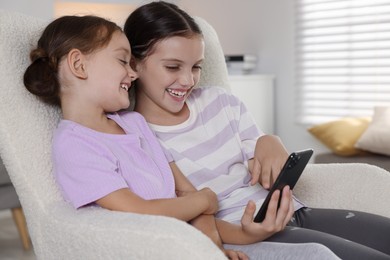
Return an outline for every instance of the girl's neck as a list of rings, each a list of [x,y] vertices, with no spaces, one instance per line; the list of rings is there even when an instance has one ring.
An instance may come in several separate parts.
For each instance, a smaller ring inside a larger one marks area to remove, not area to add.
[[[145,106],[137,106],[137,102],[134,110],[143,115],[147,122],[152,124],[164,126],[171,126],[180,124],[184,122],[188,119],[190,115],[190,111],[186,103],[184,104],[183,109],[176,113],[169,113],[171,112],[165,110],[159,109],[156,111],[149,108],[145,108]]]
[[[114,121],[108,118],[104,112],[96,113],[91,113],[85,110],[81,110],[75,111],[72,109],[67,109],[63,107],[62,112],[63,110],[63,119],[69,120],[99,132],[111,134],[125,134],[124,130]]]

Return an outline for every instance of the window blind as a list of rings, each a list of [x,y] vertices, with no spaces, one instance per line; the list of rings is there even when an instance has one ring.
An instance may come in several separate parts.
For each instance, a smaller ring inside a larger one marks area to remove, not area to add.
[[[390,0],[296,0],[296,81],[298,89],[297,116],[299,122],[309,124],[325,122],[348,116],[372,116],[374,106],[390,106]]]

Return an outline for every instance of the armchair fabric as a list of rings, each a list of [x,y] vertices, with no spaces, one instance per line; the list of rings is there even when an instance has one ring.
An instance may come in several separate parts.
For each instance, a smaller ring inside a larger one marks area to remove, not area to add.
[[[390,218],[390,206],[388,202],[390,195],[390,172],[376,166],[362,163],[351,163],[347,164],[337,163],[329,164],[309,164],[306,168],[294,189],[294,194],[307,205],[311,207],[345,209],[363,211],[388,217]]]
[[[52,134],[60,117],[60,111],[56,108],[43,104],[25,90],[22,78],[25,69],[29,63],[29,52],[36,43],[40,33],[47,21],[12,12],[0,11],[0,102],[0,154],[18,194],[25,213],[35,253],[38,259],[194,259],[227,259],[205,235],[186,223],[169,217],[143,215],[110,211],[95,207],[75,210],[63,200],[53,177],[50,151]],[[324,206],[367,210],[374,213],[390,216],[390,210],[383,199],[390,196],[390,191],[385,187],[390,185],[390,174],[376,167],[367,165],[309,165],[295,191],[301,199],[314,206]],[[201,81],[201,85],[222,85],[228,88],[227,72],[221,47],[215,32],[205,20],[197,18],[205,36],[206,48],[204,69]]]

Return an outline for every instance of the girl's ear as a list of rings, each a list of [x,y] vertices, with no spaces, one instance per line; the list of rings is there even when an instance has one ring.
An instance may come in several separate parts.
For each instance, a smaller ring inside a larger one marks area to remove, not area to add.
[[[74,76],[81,79],[86,79],[88,75],[87,74],[85,63],[85,56],[80,50],[76,49],[73,49],[68,53],[67,58],[67,62],[70,69]]]

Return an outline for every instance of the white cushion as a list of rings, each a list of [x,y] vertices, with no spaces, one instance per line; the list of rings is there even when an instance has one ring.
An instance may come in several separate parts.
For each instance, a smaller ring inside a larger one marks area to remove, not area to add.
[[[365,132],[360,137],[355,145],[355,147],[372,152],[381,154],[390,155],[390,107],[375,107],[374,114],[372,120]]]

